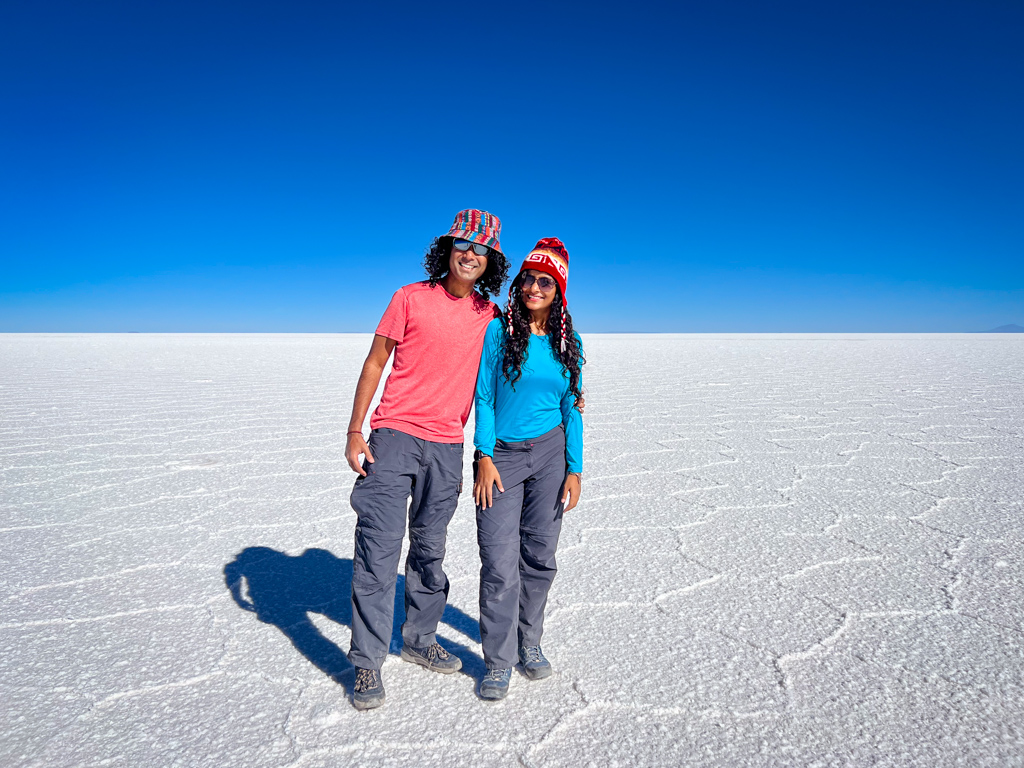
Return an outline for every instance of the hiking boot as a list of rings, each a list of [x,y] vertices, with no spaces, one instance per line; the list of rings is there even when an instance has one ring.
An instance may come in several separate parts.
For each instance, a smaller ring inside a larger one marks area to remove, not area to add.
[[[505,669],[496,669],[488,670],[479,687],[479,695],[482,699],[489,700],[499,700],[505,698],[508,692],[512,669],[510,667]]]
[[[385,703],[385,692],[379,670],[357,668],[355,670],[355,683],[353,695],[353,706],[358,710],[365,710],[379,707]]]
[[[529,679],[534,680],[542,679],[550,676],[553,671],[550,663],[544,655],[539,645],[535,646],[523,646],[519,648],[519,659],[525,674]]]
[[[437,642],[425,648],[419,649],[408,646],[404,646],[401,652],[402,659],[425,667],[429,670],[445,674],[451,674],[461,669],[462,663],[460,659],[450,654]]]

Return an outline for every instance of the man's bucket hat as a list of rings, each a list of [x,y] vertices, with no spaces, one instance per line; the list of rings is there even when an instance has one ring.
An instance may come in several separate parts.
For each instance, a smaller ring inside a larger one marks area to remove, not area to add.
[[[497,252],[502,253],[499,240],[501,223],[498,217],[488,212],[476,209],[467,209],[461,211],[457,214],[450,230],[444,237],[456,238],[487,246]]]

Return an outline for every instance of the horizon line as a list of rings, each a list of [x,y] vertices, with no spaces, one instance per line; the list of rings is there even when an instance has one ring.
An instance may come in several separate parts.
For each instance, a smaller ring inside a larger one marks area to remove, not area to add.
[[[798,335],[834,335],[847,334],[870,335],[990,335],[1002,336],[1024,334],[1024,327],[1019,330],[953,331],[922,331],[906,330],[866,331],[858,330],[824,331],[792,330],[722,331],[577,331],[582,335],[757,335],[775,334]],[[147,331],[86,331],[64,330],[26,331],[0,331],[1,336],[90,335],[361,335],[365,336],[374,335],[374,331],[335,331],[313,330],[287,331],[250,330],[221,330],[199,331],[195,330],[179,331],[175,330]]]

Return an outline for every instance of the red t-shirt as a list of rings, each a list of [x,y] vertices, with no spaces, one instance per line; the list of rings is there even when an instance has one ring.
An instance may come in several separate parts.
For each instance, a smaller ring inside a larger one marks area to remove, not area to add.
[[[394,295],[375,332],[396,341],[392,371],[386,381],[381,400],[371,419],[371,428],[391,428],[425,440],[443,443],[463,443],[464,429],[472,404],[484,336],[488,325],[498,314],[497,307],[476,292],[462,299],[450,295],[441,285],[431,287],[428,281],[401,287]]]

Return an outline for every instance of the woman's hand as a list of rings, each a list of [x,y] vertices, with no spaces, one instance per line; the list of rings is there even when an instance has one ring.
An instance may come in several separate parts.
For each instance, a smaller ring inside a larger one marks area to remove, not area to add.
[[[374,463],[374,459],[366,442],[363,437],[362,433],[353,431],[348,434],[347,439],[346,456],[349,466],[361,476],[365,477],[367,473],[363,469],[358,457],[365,454],[366,460],[370,463]]]
[[[579,473],[570,473],[567,477],[563,486],[562,495],[563,513],[571,511],[577,505],[581,492],[581,477]]]
[[[474,497],[477,505],[485,510],[493,505],[493,490],[496,485],[498,492],[504,493],[500,475],[491,457],[484,455],[477,462],[477,471],[474,486]]]

